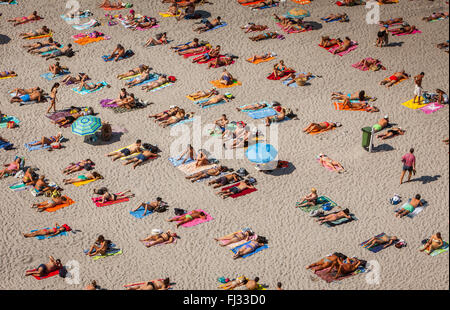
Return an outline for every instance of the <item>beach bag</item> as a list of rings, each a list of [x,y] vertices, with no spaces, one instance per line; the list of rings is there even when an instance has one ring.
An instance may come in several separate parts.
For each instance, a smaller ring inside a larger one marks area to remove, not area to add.
[[[163,213],[163,212],[167,211],[167,205],[163,204],[161,205],[156,208],[155,207],[155,211],[159,213]]]
[[[242,168],[239,169],[235,172],[240,176],[244,176],[248,175],[248,173],[246,169]]]
[[[393,205],[396,205],[400,203],[401,201],[401,197],[397,194],[393,194],[395,195],[391,198],[390,198],[389,202]]]
[[[59,269],[59,276],[63,278],[64,278],[66,277],[68,272],[67,272],[66,268],[62,267],[64,268]]]
[[[255,178],[251,177],[249,177],[248,180],[249,183],[253,185],[254,184],[257,182]]]
[[[185,214],[186,212],[185,210],[177,208],[174,208],[174,212],[176,216],[177,214],[177,216]]]

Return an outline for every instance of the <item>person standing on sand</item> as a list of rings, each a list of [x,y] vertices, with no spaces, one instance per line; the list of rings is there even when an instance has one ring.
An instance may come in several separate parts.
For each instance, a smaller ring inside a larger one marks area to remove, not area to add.
[[[408,182],[409,182],[413,173],[415,174],[416,172],[416,159],[413,153],[414,153],[414,148],[411,148],[409,153],[406,154],[402,157],[403,169],[401,176],[400,184],[404,183],[403,182],[403,178],[407,170],[409,173],[408,178]]]
[[[58,88],[60,85],[59,83],[55,83],[52,88],[51,90],[50,97],[50,101],[51,103],[47,111],[47,114],[49,114],[51,109],[53,108],[55,114],[56,112],[56,97],[58,89]]]
[[[423,91],[422,86],[422,81],[424,77],[424,72],[421,72],[420,74],[414,77],[415,88],[414,93],[415,97],[414,95],[413,103],[416,103],[416,99],[417,99],[417,103],[420,103],[420,99],[422,96]]]

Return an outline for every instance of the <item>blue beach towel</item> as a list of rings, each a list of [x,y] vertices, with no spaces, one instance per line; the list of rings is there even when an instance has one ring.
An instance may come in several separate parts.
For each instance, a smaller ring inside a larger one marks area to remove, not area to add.
[[[54,76],[53,73],[49,72],[41,75],[39,76],[49,81],[51,81],[58,78],[71,73],[70,72],[66,70],[61,73]]]
[[[141,86],[157,80],[159,77],[159,75],[157,74],[151,74],[149,79],[145,80],[140,83],[135,85],[136,86]],[[131,78],[130,82],[135,80],[136,79],[140,78],[138,77],[136,77],[132,79]]]
[[[48,149],[52,146],[48,145],[41,145],[31,146],[29,145],[40,141],[37,140],[29,143],[25,143],[24,145],[28,150],[29,151],[39,150],[44,149]]]
[[[219,105],[226,103],[226,102],[227,101],[223,100],[217,103],[202,107],[203,109]],[[207,99],[202,99],[195,102],[194,103],[198,105],[202,103],[204,103],[208,101],[209,101],[210,98],[205,98]]]
[[[82,91],[78,90],[78,87],[72,88],[72,90],[79,94],[83,95],[95,92],[100,90],[104,88],[107,84],[105,81],[103,81],[99,83],[102,83],[103,85],[103,86],[94,90],[86,90],[84,89],[80,90]],[[93,85],[93,83],[89,83],[89,85]]]
[[[288,86],[287,84],[294,79],[290,78],[281,82],[283,83],[281,84],[291,87],[295,88],[298,87],[297,83],[295,83],[295,82],[289,85]],[[317,76],[312,76],[306,81],[309,81]],[[300,74],[306,74],[308,73],[302,72]],[[296,78],[298,75],[298,74],[296,74]]]
[[[35,238],[39,240],[49,239],[54,237],[61,236],[66,236],[68,235],[66,231],[63,232],[56,235],[48,236],[36,236]],[[51,228],[47,227],[45,228],[43,228],[48,230]],[[38,230],[36,230],[31,230],[31,232],[34,232]]]
[[[252,252],[242,256],[242,258],[246,258],[259,252],[263,250],[268,248],[268,247],[267,243],[266,245],[259,247]],[[235,255],[239,249],[244,246],[250,243],[252,241],[249,241],[236,247],[230,250],[234,253]]]
[[[14,0],[14,1],[10,3],[6,2],[1,2],[0,4],[16,4],[17,6],[18,2]]]
[[[134,55],[134,52],[131,50],[127,50],[124,55],[124,56],[119,58],[119,60],[127,59],[128,58]],[[107,60],[107,58],[111,55],[104,55],[100,57],[106,62],[109,62],[114,60],[114,58]]]
[[[248,116],[249,116],[254,119],[259,119],[277,115],[276,111],[272,108],[264,108],[259,110],[248,112]]]
[[[184,160],[184,158],[188,155],[184,155],[186,156],[184,157],[179,160],[178,160],[175,158],[170,157],[169,160],[174,167],[177,167],[181,165]],[[194,161],[193,159],[189,159],[187,160],[186,160],[185,164],[186,164],[190,163]]]
[[[192,117],[190,118],[185,118],[185,119],[174,124],[169,125],[169,127],[173,127],[178,125],[187,123],[191,122],[196,118]]]
[[[227,24],[228,23],[224,22],[223,23],[212,28],[205,31],[206,32],[220,28],[227,26]]]
[[[147,211],[147,213],[144,217],[145,208],[141,206],[140,208],[133,212],[133,211],[128,212],[134,217],[138,219],[141,219],[151,214],[153,214],[153,211]]]

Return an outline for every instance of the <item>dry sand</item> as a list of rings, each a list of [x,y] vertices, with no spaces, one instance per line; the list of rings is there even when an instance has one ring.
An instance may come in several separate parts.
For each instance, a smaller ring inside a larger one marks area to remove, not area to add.
[[[60,59],[73,72],[86,72],[96,81],[106,80],[113,88],[82,96],[64,86],[59,89],[57,108],[84,105],[94,107],[101,119],[126,128],[128,132],[110,145],[92,146],[84,143],[68,129],[62,129],[68,139],[63,150],[27,152],[23,144],[42,136],[55,134],[59,131],[44,115],[48,104],[37,104],[19,107],[9,103],[8,91],[14,88],[40,86],[49,91],[52,83],[39,77],[51,62],[25,53],[19,34],[46,25],[55,30],[54,39],[65,44],[73,41],[69,36],[79,33],[58,16],[67,11],[64,1],[49,0],[19,1],[19,5],[0,5],[1,19],[0,70],[15,70],[20,77],[0,81],[1,112],[20,118],[20,129],[0,129],[1,135],[13,141],[18,150],[6,152],[0,149],[0,163],[10,162],[16,154],[26,156],[27,165],[36,167],[51,180],[62,183],[62,169],[72,162],[90,157],[105,179],[82,187],[64,186],[64,192],[77,203],[54,213],[37,213],[29,207],[32,203],[45,200],[24,192],[15,193],[7,189],[13,178],[1,179],[0,235],[2,274],[1,289],[80,289],[94,278],[106,289],[121,289],[124,283],[168,277],[176,282],[175,289],[216,289],[218,277],[257,276],[273,290],[279,280],[286,289],[449,289],[449,253],[432,258],[417,250],[421,240],[438,231],[449,241],[448,148],[440,141],[448,136],[448,106],[430,115],[403,107],[401,103],[412,98],[414,83],[410,80],[390,89],[378,85],[378,81],[401,68],[414,75],[425,71],[424,90],[440,88],[448,92],[449,56],[434,46],[449,39],[448,21],[424,22],[421,18],[437,11],[449,11],[443,1],[406,1],[381,7],[381,20],[401,16],[424,32],[410,36],[391,37],[391,42],[402,42],[402,47],[377,48],[373,46],[378,26],[365,24],[365,7],[338,8],[333,1],[317,1],[303,7],[311,11],[309,20],[320,22],[320,18],[331,13],[346,12],[350,18],[350,23],[322,23],[321,29],[305,33],[288,35],[285,40],[251,42],[239,27],[249,22],[262,23],[279,32],[270,14],[281,14],[298,5],[288,0],[285,7],[254,12],[230,0],[213,0],[214,4],[199,7],[214,16],[220,15],[230,26],[199,35],[191,30],[194,21],[177,22],[171,18],[160,18],[158,14],[169,6],[156,1],[133,1],[135,12],[159,17],[161,29],[132,32],[119,25],[112,27],[103,25],[95,29],[112,36],[111,40],[80,47],[75,44],[76,57]],[[170,130],[158,127],[146,117],[176,104],[201,116],[204,124],[226,113],[231,120],[252,122],[249,117],[236,111],[235,107],[261,100],[275,100],[297,111],[299,120],[282,123],[279,128],[279,157],[292,163],[296,168],[288,174],[276,176],[256,173],[250,163],[244,159],[221,161],[233,168],[245,167],[258,181],[258,191],[238,199],[221,200],[204,184],[192,184],[168,162],[170,145],[176,137],[170,137]],[[196,37],[221,45],[224,51],[241,57],[228,70],[244,84],[231,89],[236,98],[232,103],[201,110],[184,97],[189,93],[210,87],[209,81],[217,78],[222,69],[207,70],[205,65],[195,65],[175,55],[165,46],[144,49],[140,46],[148,37],[164,30],[175,45]],[[149,64],[155,71],[174,75],[179,79],[175,86],[153,93],[132,89],[138,97],[154,102],[152,106],[137,112],[116,114],[99,106],[99,99],[115,97],[124,83],[114,77],[142,63]],[[380,284],[368,285],[363,274],[331,285],[320,280],[304,267],[334,251],[356,256],[366,260],[377,260],[381,267]],[[334,228],[321,227],[306,214],[295,208],[295,203],[312,187],[352,211],[359,220]],[[175,207],[187,209],[204,208],[215,220],[193,228],[176,229],[182,239],[175,244],[147,249],[138,240],[148,235],[153,228],[174,229],[174,224],[165,222]],[[279,82],[266,80],[274,62],[255,65],[245,62],[246,57],[272,50],[291,67],[323,76],[304,88],[287,88]],[[229,251],[216,245],[212,238],[233,232],[243,227],[249,227],[269,239],[269,249],[243,260],[233,260]],[[163,150],[162,157],[135,170],[105,158],[104,154],[134,142],[138,138],[157,145]],[[81,284],[71,285],[57,277],[40,281],[24,276],[25,271],[47,261],[48,254],[62,259],[63,263],[73,260],[79,261]],[[375,123],[385,114],[408,132],[403,136],[377,143],[377,152],[370,154],[361,148],[361,128]],[[375,104],[382,112],[376,113],[334,111],[329,95],[332,91],[355,92],[361,89],[378,98]],[[414,219],[396,219],[388,200],[396,192],[405,199],[419,193],[429,202],[429,207]],[[104,185],[114,192],[130,189],[137,195],[127,203],[97,209],[90,200],[92,189]],[[81,253],[102,233],[123,249],[123,254],[94,262]],[[383,231],[406,239],[408,246],[400,250],[392,247],[376,254],[359,247],[359,243]],[[334,56],[317,46],[322,35],[348,37],[359,42],[357,50],[343,57]],[[24,239],[20,233],[49,226],[55,222],[66,223],[80,232],[74,235],[44,240]],[[171,206],[168,212],[137,220],[128,213],[141,202],[152,200],[157,196],[163,197]],[[417,175],[414,181],[400,186],[401,156],[415,146],[417,159]],[[300,130],[311,122],[342,122],[343,128],[316,137],[304,135]],[[116,63],[104,63],[100,56],[111,52],[117,43],[134,50],[135,57]],[[341,175],[322,168],[314,160],[320,151],[339,161],[349,170]],[[388,71],[363,72],[349,66],[368,56],[381,59]],[[5,19],[27,15],[35,9],[46,19],[13,28]],[[106,14],[92,0],[81,0],[81,9],[90,9],[97,18]]]

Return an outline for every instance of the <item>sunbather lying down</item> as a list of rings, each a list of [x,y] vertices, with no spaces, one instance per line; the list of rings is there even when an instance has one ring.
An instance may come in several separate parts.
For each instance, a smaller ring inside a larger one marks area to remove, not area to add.
[[[404,71],[406,70],[403,70],[399,72],[395,72],[394,74],[389,77],[382,80],[379,84],[381,85],[385,85],[386,87],[390,87],[392,86],[401,80],[410,78],[409,77],[409,75]]]
[[[380,60],[372,58],[365,58],[358,62],[356,65],[359,69],[377,71],[383,69],[381,70],[386,70],[386,68],[382,65]]]
[[[73,76],[69,75],[64,78],[61,83],[63,83],[66,85],[82,83],[80,82],[85,81],[90,80],[90,78],[87,74],[83,73],[78,73],[78,75],[77,76]]]
[[[214,95],[216,95],[220,93],[214,88],[210,89],[212,90],[204,91],[198,91],[187,96],[194,100],[200,100],[198,99],[208,98]]]
[[[211,177],[212,176],[217,176],[224,172],[228,171],[228,168],[223,166],[220,166],[213,168],[203,171],[184,177],[187,179],[192,181],[190,182],[195,182],[202,179]]]
[[[412,197],[411,201],[405,204],[396,212],[395,216],[401,218],[413,212],[414,212],[415,209],[420,206],[423,206],[423,204],[421,200],[421,196],[422,195],[418,194],[413,198]]]
[[[320,123],[312,123],[305,128],[304,127],[303,132],[307,133],[311,133],[323,130],[326,130],[343,126],[339,123],[335,123],[324,122]]]
[[[37,11],[33,11],[29,16],[19,17],[7,20],[9,21],[7,22],[12,22],[15,24],[12,26],[15,26],[26,23],[32,21],[36,21],[42,19],[37,13]]]
[[[276,56],[278,55],[272,52],[269,52],[262,55],[255,55],[251,58],[246,61],[253,63],[257,60],[265,60]]]
[[[130,81],[125,84],[126,86],[131,87],[135,86],[149,79],[150,79],[150,68],[146,68],[148,69],[142,71],[141,73],[139,69],[138,71],[141,75],[138,77]],[[132,71],[133,73],[133,70]]]
[[[253,23],[248,23],[248,24],[240,28],[245,30],[244,32],[246,33],[258,31],[263,31],[269,28],[267,25],[257,25]]]
[[[194,38],[192,41],[185,44],[183,44],[176,46],[171,47],[169,48],[175,51],[173,52],[179,52],[177,51],[183,50],[195,48],[202,46],[200,43],[198,38]]]
[[[107,0],[103,0],[102,4],[100,4],[99,8],[123,8],[127,7],[125,5],[127,4],[120,2],[122,1],[117,1],[116,5],[115,3],[114,5],[113,1]]]
[[[126,285],[128,291],[129,290],[168,290],[170,285],[170,280],[171,279],[167,278],[166,279],[162,279],[149,281],[144,283],[134,283]]]
[[[343,100],[347,99],[351,100],[368,101],[375,101],[376,99],[377,98],[372,98],[368,96],[366,96],[366,94],[364,90],[361,90],[361,91],[353,93],[348,93],[346,96],[344,93],[340,92],[333,92],[331,95],[331,99],[334,100]]]
[[[329,268],[329,270],[325,272],[329,273],[336,269],[335,279],[339,278],[340,276],[344,276],[353,272],[359,268],[359,266],[365,266],[366,262],[359,259],[355,257],[350,258],[340,253],[335,253],[329,255],[325,258],[321,259],[320,261],[310,265],[305,268],[309,269],[313,268],[315,272]]]
[[[188,114],[187,115],[184,109],[179,109],[171,116],[167,117],[167,119],[163,120],[161,120],[158,124],[164,128],[166,128],[166,127],[177,123],[185,119],[187,118],[185,117],[192,117],[190,116],[194,113],[192,112]]]
[[[266,238],[261,236],[257,236],[256,240],[252,240],[247,244],[242,247],[234,254],[233,259],[236,259],[243,256],[253,252],[258,248],[264,246],[268,242]]]
[[[163,45],[168,44],[167,35],[165,32],[163,33],[157,34],[155,38],[150,37],[146,42],[144,45],[144,47],[152,46],[157,45]]]
[[[173,77],[167,77],[167,75],[161,75],[157,80],[146,85],[142,86],[142,90],[146,90],[149,91],[161,86],[167,83],[171,82],[175,82],[176,79]]]
[[[168,222],[179,221],[176,225],[177,228],[182,225],[190,222],[194,220],[195,219],[205,219],[208,217],[207,216],[204,212],[195,210],[188,214],[180,215],[182,216],[177,216],[173,218],[167,220]]]
[[[344,167],[338,162],[331,159],[326,155],[324,154],[319,154],[318,157],[317,157],[322,165],[340,173],[345,171]]]
[[[112,157],[112,161],[114,161],[120,158],[128,156],[134,153],[138,153],[142,150],[141,149],[142,142],[139,138],[135,143],[126,148],[121,149],[120,151],[116,151],[106,154],[107,157]]]
[[[281,36],[276,32],[263,32],[265,33],[256,36],[250,37],[249,38],[250,40],[255,41],[259,41],[263,40],[272,39],[281,38]]]
[[[386,248],[391,245],[399,239],[395,236],[381,235],[383,236],[377,237],[373,237],[366,242],[363,246],[365,248],[369,249],[376,246],[383,245],[383,248]]]
[[[139,66],[130,70],[125,73],[117,75],[118,80],[119,79],[123,79],[140,74],[143,74],[145,71],[150,69],[150,67],[146,65],[139,65]]]
[[[88,159],[84,160],[83,160],[76,163],[72,163],[67,167],[64,169],[62,173],[68,175],[75,172],[81,171],[84,169],[89,170],[93,169],[92,168],[95,164],[92,160]]]
[[[324,258],[315,263],[312,264],[306,267],[306,269],[313,269],[314,271],[318,271],[326,269],[332,267],[332,268],[337,265],[338,259],[344,260],[347,259],[347,256],[341,253],[335,252],[335,253],[328,255]]]
[[[407,132],[399,127],[395,127],[390,129],[385,133],[384,134],[380,134],[376,137],[383,140],[387,139],[392,138],[399,135],[404,135],[405,132]]]
[[[64,179],[63,181],[65,185],[80,182],[91,180],[96,180],[103,179],[103,177],[98,173],[94,171],[91,173],[89,172],[78,176],[75,178],[68,179]]]
[[[201,107],[205,107],[211,105],[216,104],[222,101],[224,101],[228,102],[232,99],[232,95],[228,93],[223,95],[218,95],[211,97],[208,101],[199,103],[199,104]]]
[[[249,110],[254,111],[262,109],[268,106],[268,104],[266,103],[255,103],[253,104],[248,105],[241,107],[240,107],[235,108],[239,111],[245,111]]]
[[[327,22],[327,23],[331,21],[348,22],[349,20],[349,18],[347,14],[345,13],[340,13],[336,14],[331,14],[321,19],[324,20]]]
[[[93,190],[94,194],[101,195],[101,200],[98,202],[103,203],[104,203],[108,201],[114,201],[134,197],[134,194],[129,190],[115,194],[113,194],[109,193],[107,189],[104,187],[101,188]]]
[[[352,46],[357,43],[352,42],[350,38],[349,37],[345,37],[345,38],[342,42],[339,38],[338,41],[337,39],[339,47],[332,51],[334,52],[331,53],[335,54],[340,53],[346,51]]]
[[[133,164],[133,169],[134,169],[139,165],[140,165],[150,159],[159,157],[159,155],[150,151],[150,150],[144,148],[143,152],[139,154],[134,158],[127,159],[125,163],[122,164],[124,165]]]
[[[20,36],[24,39],[25,39],[29,38],[43,35],[47,35],[51,33],[52,32],[48,27],[44,26],[43,27],[34,31],[27,33],[21,33]]]
[[[25,276],[31,276],[29,275],[41,277],[59,269],[63,268],[63,266],[60,259],[54,259],[54,257],[50,256],[49,257],[49,261],[48,263],[39,265],[35,270],[32,270],[26,271]]]
[[[351,215],[350,217],[350,212],[348,208],[346,208],[346,209],[326,215],[315,220],[321,224],[325,223],[326,222],[331,222],[336,221],[343,218],[352,219]]]
[[[177,237],[178,237],[176,233],[174,233],[169,230],[165,233],[164,233],[153,235],[153,234],[139,241],[143,242],[146,247],[149,247],[164,243],[166,244],[175,242]]]
[[[52,192],[50,201],[48,201],[36,204],[32,204],[31,208],[36,208],[36,211],[41,212],[45,210],[67,202],[67,198],[65,196],[61,196],[61,193],[57,190],[56,190]]]
[[[236,173],[232,173],[232,174],[225,175],[218,178],[214,180],[208,182],[209,187],[212,184],[214,189],[230,184],[240,181],[241,179]]]
[[[222,190],[216,193],[218,195],[225,199],[231,196],[239,193],[247,189],[253,189],[255,188],[249,180],[245,180],[240,182],[235,186],[225,190]]]
[[[22,103],[34,101],[39,102],[44,102],[48,100],[45,97],[44,91],[40,89],[36,89],[28,93],[23,94],[15,93],[18,95],[13,96],[10,101],[10,103]]]
[[[240,231],[223,237],[218,238],[214,238],[215,241],[222,241],[219,245],[223,247],[228,245],[242,241],[249,241],[252,236],[254,236],[254,232],[250,229],[244,229]]]
[[[94,114],[92,107],[89,107],[87,111],[80,111],[76,112],[64,117],[63,117],[51,122],[59,126],[60,128],[66,125],[71,124],[80,117]]]
[[[435,20],[437,20],[443,18],[448,18],[449,16],[449,12],[444,12],[442,13],[434,13],[431,15],[423,18],[422,20],[425,20],[429,22]]]
[[[194,29],[194,31],[198,33],[202,33],[212,29],[217,26],[221,25],[222,24],[221,17],[217,17],[212,21],[207,20],[201,22],[205,25],[203,25]]]
[[[44,146],[47,145],[51,145],[52,143],[56,143],[61,142],[62,137],[62,133],[60,131],[56,136],[52,136],[48,138],[46,137],[42,137],[41,140],[31,144],[28,145],[31,146],[35,146],[40,145]]]
[[[412,26],[405,22],[404,22],[400,28],[393,29],[387,30],[393,33],[391,34],[410,34],[414,32],[414,30],[418,30],[417,29],[415,25],[412,25]]]
[[[441,234],[442,233],[438,232],[437,233],[431,236],[428,240],[423,246],[420,250],[420,251],[424,251],[429,255],[434,251],[440,249],[444,244],[444,242],[441,236]]]
[[[0,78],[9,77],[15,77],[18,75],[13,71],[3,71],[1,72],[0,73]]]
[[[66,224],[60,225],[57,223],[55,223],[54,227],[50,229],[45,229],[37,230],[33,232],[29,233],[23,233],[22,235],[26,238],[44,236],[55,236],[61,233],[71,231],[71,228],[67,225]]]
[[[293,79],[285,84],[288,86],[295,83],[299,86],[304,86],[313,76],[314,75],[310,72],[306,73],[291,73],[281,78],[281,80],[282,80]],[[316,76],[319,77],[321,76]]]

